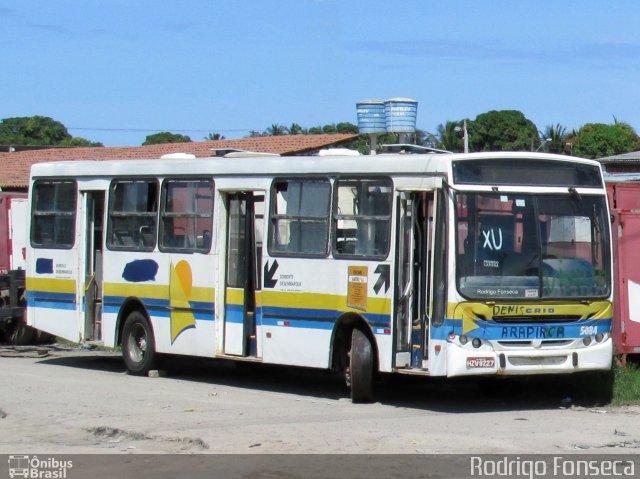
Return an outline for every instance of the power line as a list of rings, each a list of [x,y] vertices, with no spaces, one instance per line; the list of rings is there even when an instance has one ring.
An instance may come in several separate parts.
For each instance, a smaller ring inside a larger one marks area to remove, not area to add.
[[[226,133],[237,132],[246,132],[256,130],[256,129],[247,128],[241,129],[225,129],[221,130],[209,129],[164,129],[142,128],[113,128],[91,127],[67,127],[67,130],[90,131],[124,132],[142,133],[155,132],[168,132],[195,133],[226,132]]]

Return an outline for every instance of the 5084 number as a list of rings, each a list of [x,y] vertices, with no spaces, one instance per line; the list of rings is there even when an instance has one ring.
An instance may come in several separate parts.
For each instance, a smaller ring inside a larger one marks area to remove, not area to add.
[[[582,326],[580,329],[580,335],[583,336],[593,335],[597,334],[598,330],[598,326]]]

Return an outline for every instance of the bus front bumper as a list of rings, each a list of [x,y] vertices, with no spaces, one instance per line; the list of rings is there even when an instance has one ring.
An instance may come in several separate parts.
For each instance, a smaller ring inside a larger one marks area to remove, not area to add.
[[[447,344],[447,377],[479,375],[527,375],[569,373],[584,371],[608,370],[612,367],[613,346],[612,339],[608,338],[602,342],[588,347],[571,349],[547,349],[523,348],[495,351],[487,349],[471,349],[451,342]]]

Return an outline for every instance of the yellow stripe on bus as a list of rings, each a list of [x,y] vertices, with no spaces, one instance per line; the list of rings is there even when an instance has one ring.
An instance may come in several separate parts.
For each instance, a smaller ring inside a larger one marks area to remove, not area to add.
[[[169,285],[120,283],[104,283],[104,294],[107,296],[128,297],[133,296],[142,298],[157,299],[169,299]],[[192,301],[207,302],[214,302],[215,294],[215,289],[206,287],[193,287],[188,300]]]
[[[214,302],[215,298],[215,289],[207,287],[201,287],[194,286],[192,289],[191,294],[188,299],[191,301],[206,302]]]
[[[227,287],[226,292],[225,303],[233,305],[244,305],[244,300],[245,290],[241,288],[233,288]]]
[[[141,284],[123,283],[104,283],[104,292],[105,296],[129,297],[131,296],[154,299],[169,299],[169,285],[163,285]]]
[[[26,277],[26,287],[27,291],[35,291],[59,293],[70,293],[75,294],[76,290],[76,281],[72,279],[46,278],[42,278]]]
[[[262,290],[262,306],[270,306],[290,308],[321,309],[329,310],[362,312],[363,310],[347,306],[347,297],[342,295],[314,293],[284,292],[268,291]],[[365,312],[376,314],[390,314],[392,309],[391,306],[391,299],[387,298],[375,298],[369,297],[367,301],[367,307]]]

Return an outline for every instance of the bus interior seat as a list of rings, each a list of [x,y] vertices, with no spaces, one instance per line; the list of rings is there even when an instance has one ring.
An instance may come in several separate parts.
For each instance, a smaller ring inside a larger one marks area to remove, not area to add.
[[[146,248],[154,246],[154,235],[151,227],[147,226],[141,226],[139,230],[139,246]]]

